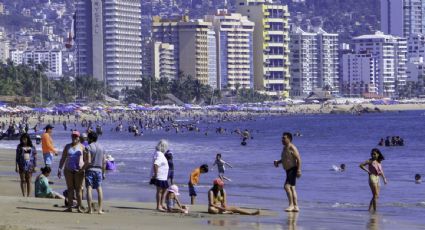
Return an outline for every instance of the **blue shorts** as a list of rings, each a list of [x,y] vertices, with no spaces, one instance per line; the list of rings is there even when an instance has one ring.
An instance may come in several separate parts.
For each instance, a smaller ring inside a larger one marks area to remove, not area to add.
[[[100,186],[101,188],[102,178],[102,173],[98,171],[87,170],[85,176],[85,181],[86,187],[91,187],[94,189],[98,189]]]
[[[193,184],[189,183],[188,185],[189,191],[189,196],[197,196],[197,194],[195,188]]]
[[[45,165],[45,166],[52,165],[53,159],[53,154],[51,153],[43,153],[43,157]]]

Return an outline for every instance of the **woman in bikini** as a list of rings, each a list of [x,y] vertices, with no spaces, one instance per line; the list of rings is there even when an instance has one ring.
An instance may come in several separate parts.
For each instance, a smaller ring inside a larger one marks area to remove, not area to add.
[[[17,147],[16,152],[16,163],[15,170],[20,176],[20,183],[21,191],[23,196],[29,197],[31,193],[31,189],[32,175],[35,171],[37,160],[37,153],[36,149],[33,145],[31,140],[28,134],[24,133],[20,138],[20,143]]]
[[[213,182],[213,187],[209,190],[208,195],[208,201],[209,199],[208,208],[208,213],[213,214],[230,214],[237,213],[243,215],[259,215],[260,211],[258,210],[254,212],[249,212],[236,207],[227,206],[226,193],[224,189],[224,183],[220,178],[216,178]]]
[[[369,175],[369,185],[371,189],[373,196],[370,202],[369,209],[369,211],[373,210],[375,213],[377,205],[377,201],[379,197],[380,187],[380,181],[379,177],[382,177],[384,184],[387,184],[387,180],[384,174],[384,173],[381,162],[384,160],[384,157],[380,150],[376,148],[374,148],[371,152],[371,158],[360,165],[360,168],[367,172]]]

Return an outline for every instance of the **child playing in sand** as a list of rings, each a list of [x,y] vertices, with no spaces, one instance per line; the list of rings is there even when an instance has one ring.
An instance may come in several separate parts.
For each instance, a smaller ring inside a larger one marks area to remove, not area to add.
[[[230,179],[224,176],[225,169],[225,165],[229,166],[230,168],[234,168],[231,165],[223,160],[222,160],[221,156],[222,157],[220,153],[219,152],[216,156],[216,159],[213,165],[213,166],[217,165],[219,175],[218,173],[218,175],[220,179],[224,180],[231,181]]]
[[[369,175],[369,185],[371,189],[373,196],[370,202],[369,209],[370,212],[373,208],[374,213],[375,212],[377,207],[377,201],[379,196],[380,188],[380,182],[379,177],[381,176],[384,182],[384,184],[387,184],[387,180],[384,174],[381,162],[384,160],[384,157],[380,150],[375,148],[371,150],[371,158],[360,165],[360,168],[367,172]],[[368,166],[367,168],[365,167]]]
[[[179,190],[178,186],[173,184],[167,189],[166,198],[167,211],[169,212],[180,213],[188,213],[188,209],[185,205],[181,205],[181,204],[178,198],[179,194]],[[177,203],[177,207],[176,205]]]
[[[195,188],[195,184],[196,186],[199,182],[199,180],[200,174],[207,173],[208,171],[208,165],[206,164],[204,164],[199,167],[195,169],[192,171],[190,176],[188,185],[189,189],[189,194],[191,198],[191,202],[192,206],[195,202],[195,199],[197,195]]]

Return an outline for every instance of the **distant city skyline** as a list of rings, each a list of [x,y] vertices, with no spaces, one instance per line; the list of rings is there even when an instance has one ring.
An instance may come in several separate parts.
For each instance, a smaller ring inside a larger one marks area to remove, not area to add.
[[[424,60],[425,44],[422,40],[425,29],[425,3],[419,0],[377,0],[371,3],[377,14],[365,15],[372,20],[381,18],[380,28],[369,28],[374,33],[365,33],[347,38],[347,30],[353,30],[352,25],[327,29],[332,22],[324,20],[324,16],[316,17],[315,12],[323,12],[321,5],[332,8],[332,2],[342,8],[351,1],[325,1],[320,4],[313,0],[299,1],[247,0],[217,1],[200,0],[187,1],[173,0],[152,0],[148,1],[132,0],[97,0],[69,2],[30,0],[43,4],[14,9],[12,4],[0,1],[0,15],[18,15],[26,20],[41,24],[40,28],[20,27],[19,32],[11,32],[10,27],[0,28],[0,62],[6,63],[9,58],[16,64],[27,64],[32,57],[37,63],[42,59],[47,65],[46,73],[53,78],[57,79],[63,76],[91,76],[103,82],[109,88],[124,97],[123,90],[141,86],[140,80],[144,77],[176,79],[190,75],[204,84],[220,90],[251,89],[279,98],[303,98],[316,91],[327,91],[335,95],[359,96],[372,94],[395,97],[406,90],[406,85],[423,84],[424,78],[419,70],[425,65]],[[380,36],[379,29],[383,36],[390,35],[397,41],[405,41],[394,52],[398,55],[391,59],[374,50],[380,45],[372,46],[366,41],[360,44],[357,38]],[[373,63],[385,63],[390,59],[393,72],[381,72],[389,67]],[[360,27],[380,24],[361,21],[355,23]],[[358,16],[348,13],[340,15],[342,20]],[[347,86],[347,82],[359,82],[360,86]],[[54,24],[54,20],[62,22],[63,28]],[[360,75],[375,71],[373,76]],[[293,11],[307,9],[309,6],[313,11]],[[58,57],[64,61],[58,65]],[[26,3],[17,0],[17,5]],[[43,53],[49,53],[49,58]]]

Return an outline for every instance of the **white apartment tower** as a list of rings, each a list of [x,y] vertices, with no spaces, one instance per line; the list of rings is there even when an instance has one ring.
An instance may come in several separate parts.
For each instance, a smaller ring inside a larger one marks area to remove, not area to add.
[[[78,0],[76,6],[76,42],[77,64],[77,75],[90,75],[99,80],[103,81],[114,91],[120,92],[122,89],[133,88],[140,85],[140,80],[142,75],[141,38],[141,4],[139,0]]]
[[[254,75],[253,64],[253,39],[254,23],[248,20],[247,17],[240,15],[242,14],[229,13],[225,10],[219,10],[216,15],[210,15],[206,17],[206,21],[212,22],[216,34],[217,54],[217,87],[220,89],[224,88],[235,89],[237,84],[238,84],[240,88],[253,88],[253,79]]]
[[[397,87],[405,85],[407,76],[406,74],[407,52],[407,42],[405,38],[398,37],[384,34],[380,31],[372,35],[365,35],[353,38],[354,50],[354,54],[345,54],[343,57],[343,80],[342,84],[345,92],[350,91],[350,87],[354,85],[367,85],[370,87],[375,87],[375,94],[382,96],[389,97],[397,96]],[[354,64],[358,66],[353,68]],[[360,64],[365,67],[359,66]]]
[[[9,42],[6,38],[5,31],[3,27],[0,27],[0,64],[2,63],[6,63],[8,58],[9,58]]]
[[[217,71],[218,73],[217,66],[217,50],[216,35],[215,31],[211,30],[212,31],[208,31],[208,85],[212,87],[213,89],[217,89]]]
[[[421,0],[381,0],[381,30],[386,34],[390,34],[396,36],[403,37],[407,37],[413,34],[421,34],[425,33],[425,1]]]
[[[158,80],[161,78],[167,78],[171,80],[176,79],[177,75],[177,73],[175,67],[174,46],[170,44],[167,43],[155,42],[152,46],[153,53],[152,58],[152,65],[153,77]]]
[[[209,84],[209,80],[210,66],[208,65],[209,57],[208,40],[214,32],[212,29],[212,25],[210,22],[206,22],[202,20],[194,20],[196,21],[183,22],[179,22],[179,70],[183,72],[185,75],[189,75],[200,81],[202,84],[207,85]]]
[[[254,89],[262,91],[270,95],[281,97],[289,97],[290,85],[290,74],[289,69],[290,65],[289,54],[289,12],[287,6],[275,3],[270,0],[236,0],[236,11],[241,14],[248,17],[249,20],[255,23],[254,35],[253,37]]]
[[[114,91],[120,91],[127,88],[133,88],[141,85],[140,81],[142,76],[141,21],[141,2],[138,0],[104,0],[104,19],[105,37],[104,35],[105,69],[106,83]]]
[[[180,21],[180,19],[170,20],[172,19],[162,19],[162,18],[158,16],[154,16],[153,18],[152,29],[152,41],[150,42],[157,42],[166,43],[174,46],[174,55],[173,55],[175,59],[175,68],[177,72],[177,74],[180,74],[179,65],[179,29],[178,24]]]
[[[214,88],[216,83],[212,83],[211,76],[216,76],[216,66],[211,64],[213,60],[215,63],[215,44],[210,41],[215,37],[215,33],[212,27],[212,23],[201,20],[189,20],[189,18],[185,16],[186,17],[175,19],[163,19],[159,17],[154,17],[152,27],[152,41],[157,42],[167,43],[174,46],[174,53],[176,68],[178,74],[182,73],[187,76],[191,76],[205,85],[210,84]]]
[[[5,39],[0,38],[0,64],[2,63],[6,63],[9,58],[9,41]]]
[[[315,90],[328,90],[334,94],[339,93],[338,68],[338,34],[331,34],[326,32],[320,28],[316,28],[309,32],[303,30],[299,27],[293,27],[291,31],[290,45],[291,55],[291,96],[307,96]]]
[[[27,50],[22,53],[22,63],[15,63],[18,64],[23,64],[32,66],[35,70],[36,65],[46,65],[46,69],[45,74],[50,78],[58,79],[58,78],[62,77],[63,70],[62,67],[62,51],[58,50]]]
[[[378,59],[369,53],[365,53],[355,54],[350,53],[342,55],[342,64],[343,68],[342,73],[342,80],[341,91],[343,95],[350,97],[361,97],[368,93],[378,95],[379,93],[378,88],[379,82],[377,76],[379,75],[378,68]]]

